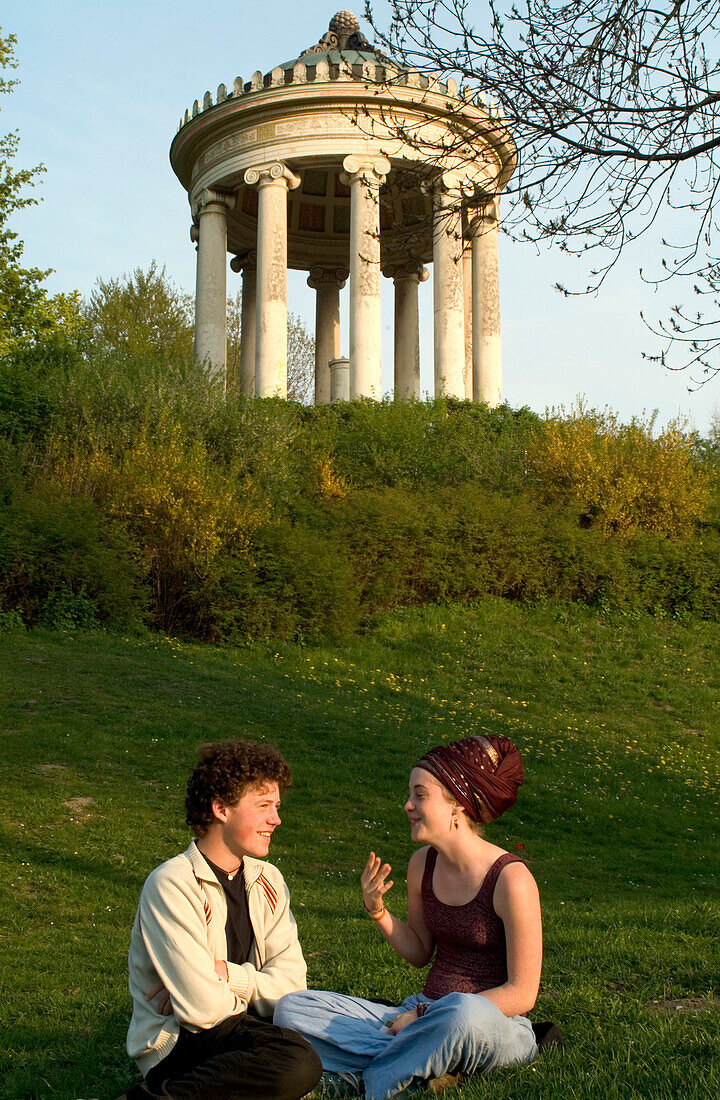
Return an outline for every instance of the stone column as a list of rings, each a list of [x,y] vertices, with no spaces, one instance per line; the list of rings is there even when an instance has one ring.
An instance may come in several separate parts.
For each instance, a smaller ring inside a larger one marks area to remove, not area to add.
[[[339,400],[346,401],[350,399],[349,368],[349,360],[346,358],[335,358],[330,360],[328,366],[330,377],[330,401],[334,402]]]
[[[465,353],[462,246],[462,230],[459,186],[446,175],[433,182],[434,217],[433,222],[434,353],[435,394],[465,398],[463,372]]]
[[[328,403],[332,400],[329,362],[340,357],[340,315],[339,292],[344,287],[349,273],[346,268],[325,268],[321,266],[312,266],[307,284],[316,291],[315,350],[315,404]]]
[[[276,163],[250,168],[245,171],[244,182],[248,185],[258,187],[257,266],[255,392],[258,397],[278,396],[286,398],[287,392],[287,191],[299,186],[300,180],[284,164]]]
[[[420,282],[425,282],[429,276],[427,269],[413,260],[388,265],[383,271],[384,276],[393,278],[395,295],[394,324],[394,395],[396,399],[420,398],[420,367],[418,289]]]
[[[241,325],[240,367],[238,387],[240,393],[250,396],[255,394],[256,321],[257,253],[253,250],[241,256],[234,257],[230,264],[232,271],[242,272]]]
[[[208,363],[211,368],[226,373],[226,329],[227,295],[226,265],[227,261],[227,214],[234,207],[235,196],[204,188],[193,201],[193,217],[197,224],[197,259],[194,346],[195,356],[198,361]]]
[[[363,396],[380,399],[382,395],[381,373],[380,244],[379,190],[391,167],[390,162],[384,157],[364,157],[352,155],[344,158],[343,167],[351,192],[350,259],[350,306],[349,329],[350,357],[350,398]]]
[[[473,393],[475,401],[486,401],[492,408],[502,403],[502,372],[497,245],[499,218],[498,204],[496,200],[483,207],[471,221],[469,227],[472,244],[473,351]]]
[[[465,351],[464,362],[464,391],[466,400],[472,401],[474,396],[473,381],[473,322],[472,299],[472,250],[470,242],[465,242],[463,250],[463,280],[464,314]]]

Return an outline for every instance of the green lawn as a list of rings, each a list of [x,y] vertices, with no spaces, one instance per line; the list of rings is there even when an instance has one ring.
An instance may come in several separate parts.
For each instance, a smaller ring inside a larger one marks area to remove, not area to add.
[[[527,777],[517,806],[487,833],[492,840],[525,854],[540,885],[544,910],[546,959],[535,1019],[555,1018],[569,1040],[564,1054],[547,1053],[533,1065],[475,1080],[461,1089],[464,1098],[573,1100],[590,1097],[709,1098],[720,1095],[720,922],[718,845],[720,625],[601,619],[584,610],[527,610],[497,601],[471,609],[444,608],[394,614],[343,649],[289,646],[222,650],[157,639],[39,633],[0,637],[1,824],[0,925],[0,1095],[4,1098],[112,1098],[136,1079],[122,1047],[129,1013],[125,966],[129,931],[143,878],[156,864],[186,846],[182,799],[198,742],[236,735],[275,740],[290,760],[297,782],[286,798],[272,853],[289,882],[313,985],[396,999],[421,986],[421,977],[391,953],[364,914],[357,876],[371,846],[394,865],[396,882],[388,906],[402,915],[401,879],[412,848],[402,808],[409,769],[425,747],[484,729],[512,736],[523,752]]]

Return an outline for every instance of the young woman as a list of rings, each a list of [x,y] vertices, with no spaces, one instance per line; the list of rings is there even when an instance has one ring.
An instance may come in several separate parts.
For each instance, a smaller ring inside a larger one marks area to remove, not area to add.
[[[275,1022],[304,1034],[320,1056],[325,1070],[321,1088],[324,1095],[363,1095],[370,1100],[388,1100],[412,1083],[425,1083],[437,1092],[445,1075],[485,1071],[534,1058],[537,1048],[531,1024],[525,1015],[535,1004],[540,978],[542,955],[541,917],[537,885],[523,861],[483,838],[482,827],[513,805],[524,774],[518,749],[507,738],[478,736],[436,747],[423,756],[411,772],[407,810],[414,841],[423,845],[411,858],[408,869],[408,920],[406,924],[387,911],[383,899],[392,886],[390,867],[371,851],[361,879],[365,909],[389,944],[413,966],[422,967],[434,959],[421,993],[411,995],[397,1008],[330,992],[306,991],[287,994],[276,1007]]]

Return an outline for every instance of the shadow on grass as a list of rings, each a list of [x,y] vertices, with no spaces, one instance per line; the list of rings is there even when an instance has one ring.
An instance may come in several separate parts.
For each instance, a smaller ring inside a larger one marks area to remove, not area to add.
[[[107,1100],[118,1095],[139,1080],[139,1075],[125,1050],[125,1036],[129,1020],[129,1012],[116,1011],[99,1017],[90,1025],[79,1030],[54,1026],[15,1024],[5,1029],[0,1045],[5,1061],[0,1094],[4,1100],[77,1100],[81,1098]],[[16,1051],[22,1051],[22,1059],[17,1058]]]
[[[95,879],[129,892],[138,897],[146,876],[125,868],[103,863],[96,858],[85,857],[78,853],[71,854],[48,848],[40,843],[30,843],[26,841],[18,841],[16,835],[0,827],[0,846],[7,856],[18,862],[30,861],[38,868],[42,867],[65,871],[84,880]]]

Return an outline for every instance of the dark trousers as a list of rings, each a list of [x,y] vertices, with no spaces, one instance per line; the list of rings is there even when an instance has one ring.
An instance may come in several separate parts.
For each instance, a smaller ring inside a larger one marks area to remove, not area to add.
[[[296,1032],[243,1013],[228,1018],[212,1028],[193,1033],[181,1027],[178,1041],[168,1056],[148,1073],[145,1084],[147,1090],[157,1096],[176,1100],[296,1100],[313,1090],[321,1075],[321,1063],[309,1043]]]

